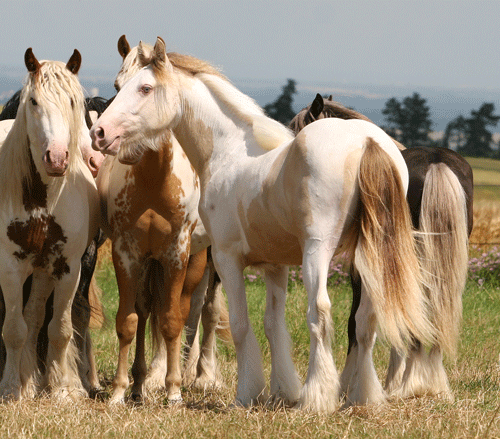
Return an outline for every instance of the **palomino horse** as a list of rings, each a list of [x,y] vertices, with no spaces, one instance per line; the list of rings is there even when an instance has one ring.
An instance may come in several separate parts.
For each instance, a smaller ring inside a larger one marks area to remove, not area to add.
[[[249,405],[265,397],[266,387],[259,347],[248,318],[243,269],[249,265],[261,265],[265,271],[267,299],[264,323],[271,350],[271,391],[274,396],[312,411],[331,412],[339,407],[339,381],[331,350],[331,306],[326,285],[329,263],[335,253],[342,252],[356,258],[357,267],[364,281],[357,325],[358,341],[359,401],[382,400],[383,389],[376,376],[371,356],[377,322],[391,342],[403,351],[412,334],[432,341],[432,327],[426,316],[425,297],[419,287],[418,262],[411,233],[411,221],[404,195],[408,180],[406,165],[394,143],[382,130],[365,121],[326,119],[308,127],[295,138],[289,130],[267,117],[254,101],[237,90],[213,67],[193,57],[166,54],[164,41],[158,37],[151,55],[147,57],[139,44],[140,71],[128,81],[91,129],[94,147],[116,153],[124,161],[137,154],[137,141],[165,135],[171,128],[201,179],[200,215],[211,239],[214,262],[228,296],[231,331],[237,352],[238,372],[236,404]],[[285,326],[285,298],[289,265],[301,264],[309,303],[307,315],[311,343],[308,375],[302,388],[290,353],[290,338]],[[142,142],[143,147],[155,147],[153,142]]]
[[[418,231],[416,238],[421,266],[423,286],[431,305],[432,321],[436,329],[436,340],[430,351],[426,351],[419,341],[415,339],[407,358],[401,357],[393,348],[385,388],[389,394],[404,397],[426,394],[452,396],[442,359],[443,352],[451,356],[455,355],[462,310],[462,292],[465,286],[468,266],[468,241],[473,225],[473,172],[467,161],[454,151],[442,148],[415,147],[408,150],[398,143],[409,170],[409,188],[407,196],[414,228]],[[312,104],[299,112],[290,124],[296,134],[311,122],[327,117],[336,117],[344,119],[368,119],[360,114],[318,94]],[[351,274],[353,290],[353,304],[348,326],[349,346],[346,366],[341,379],[343,389],[346,393],[350,385],[358,346],[356,338],[356,313],[360,304],[362,280],[354,270]]]
[[[8,399],[34,395],[37,382],[36,351],[38,333],[43,322],[45,303],[50,293],[54,291],[53,317],[49,325],[46,370],[41,386],[54,394],[62,397],[84,391],[78,372],[71,341],[72,335],[71,304],[80,278],[80,260],[86,248],[97,232],[97,190],[91,174],[82,159],[80,143],[91,141],[86,133],[84,97],[77,75],[81,62],[81,55],[76,49],[67,64],[54,61],[38,61],[29,48],[25,54],[25,63],[29,73],[21,95],[19,108],[15,121],[0,150],[0,169],[10,169],[14,171],[0,173],[0,185],[3,195],[0,201],[0,257],[3,263],[0,269],[0,283],[5,303],[5,317],[3,335],[6,348],[6,363],[0,387],[0,396]],[[34,274],[31,294],[23,313],[23,285],[29,274]]]
[[[165,386],[169,402],[181,400],[180,386],[181,382],[180,358],[181,334],[189,313],[191,297],[196,286],[200,285],[200,290],[197,294],[203,301],[208,279],[201,283],[206,264],[206,248],[209,244],[209,239],[198,216],[199,190],[199,181],[183,150],[170,132],[153,140],[158,143],[155,150],[147,149],[127,158],[110,157],[105,161],[97,180],[97,184],[101,200],[101,224],[106,234],[111,238],[113,259],[120,295],[120,303],[116,319],[116,327],[120,345],[117,371],[113,383],[113,394],[110,402],[121,402],[129,385],[128,374],[128,354],[133,337],[137,332],[136,355],[132,370],[133,377],[132,398],[142,398],[145,383],[147,388]],[[123,65],[114,84],[117,90],[136,72],[137,49],[124,45],[122,36],[118,46],[123,59]],[[148,374],[145,359],[145,326],[150,313],[154,337],[158,350]],[[219,318],[216,313],[217,318],[206,333],[214,333]],[[213,355],[214,342],[203,355]],[[215,380],[215,376],[204,375],[206,379]]]

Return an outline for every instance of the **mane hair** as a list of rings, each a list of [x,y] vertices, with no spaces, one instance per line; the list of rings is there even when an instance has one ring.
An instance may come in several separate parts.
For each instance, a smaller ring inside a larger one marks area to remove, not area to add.
[[[253,99],[239,91],[219,70],[210,64],[195,57],[174,52],[170,52],[166,54],[172,67],[189,76],[195,77],[201,81],[210,91],[219,100],[228,108],[230,112],[247,125],[251,127],[256,141],[263,150],[270,150],[285,142],[293,139],[293,133],[287,128],[278,122],[266,116],[264,111]],[[151,65],[160,84],[168,82],[169,74],[156,61],[153,46],[141,42],[143,53],[143,61],[139,62],[138,48],[134,47],[128,54],[120,72],[133,74],[133,70],[137,71],[143,67]],[[164,87],[160,87],[156,90],[158,94],[156,102],[163,102],[162,95]]]
[[[41,61],[40,70],[35,74],[28,75],[21,93],[19,106],[15,121],[0,150],[0,170],[15,170],[15,172],[0,172],[0,187],[4,192],[2,199],[3,203],[21,204],[23,185],[23,181],[31,191],[32,161],[30,146],[27,130],[26,105],[31,93],[33,93],[38,104],[43,107],[48,101],[55,104],[68,122],[70,132],[69,153],[69,163],[65,176],[51,178],[51,185],[58,187],[58,192],[63,188],[67,180],[77,172],[82,172],[85,166],[79,147],[80,137],[85,115],[84,98],[83,90],[76,76],[67,69],[65,63],[57,61]]]

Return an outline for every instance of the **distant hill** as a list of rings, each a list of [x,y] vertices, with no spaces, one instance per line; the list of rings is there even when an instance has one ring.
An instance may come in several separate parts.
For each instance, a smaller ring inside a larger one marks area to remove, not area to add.
[[[294,78],[297,82],[298,95],[295,96],[294,108],[297,112],[312,101],[318,92],[324,95],[333,95],[333,99],[364,114],[378,124],[383,124],[383,116],[381,111],[386,101],[392,97],[400,99],[417,92],[426,100],[431,109],[431,117],[434,124],[432,128],[438,132],[444,130],[448,122],[461,114],[465,116],[470,115],[470,111],[477,109],[485,102],[494,102],[497,114],[500,113],[500,88],[491,90],[483,89],[464,89],[428,88],[406,85],[385,86],[369,84],[347,84],[333,82],[313,83]],[[263,106],[275,100],[281,92],[281,87],[286,84],[286,79],[262,81],[247,79],[233,79],[234,85],[257,101],[259,105]],[[80,79],[84,87],[90,95],[99,95],[110,99],[115,93],[113,83],[116,72],[87,72],[82,68]],[[0,105],[4,104],[14,92],[20,88],[25,74],[25,70],[0,65]],[[500,131],[500,124],[496,131]]]

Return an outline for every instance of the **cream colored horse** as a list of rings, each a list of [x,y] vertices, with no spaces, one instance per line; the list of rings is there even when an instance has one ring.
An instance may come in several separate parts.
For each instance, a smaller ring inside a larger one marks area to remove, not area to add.
[[[352,258],[355,252],[357,267],[364,281],[357,330],[359,345],[355,392],[350,396],[359,403],[384,401],[383,389],[376,375],[371,354],[377,325],[394,346],[404,351],[412,333],[426,341],[433,338],[432,327],[427,319],[425,298],[418,286],[419,269],[411,232],[411,222],[405,196],[408,179],[407,168],[396,146],[384,132],[368,122],[327,119],[310,125],[295,138],[286,128],[266,117],[261,108],[235,88],[211,66],[192,57],[166,53],[164,41],[158,37],[151,56],[138,49],[142,69],[125,84],[112,103],[90,130],[94,148],[115,152],[122,161],[136,156],[139,139],[153,139],[172,129],[200,177],[201,187],[200,215],[211,239],[215,264],[228,296],[231,329],[237,352],[238,370],[237,404],[248,405],[266,397],[266,385],[257,342],[248,318],[243,269],[251,264],[264,267],[267,290],[265,330],[271,349],[271,392],[273,396],[315,412],[333,412],[339,406],[339,380],[331,352],[332,332],[331,305],[326,285],[329,264],[333,254],[345,252]],[[285,323],[285,300],[288,268],[292,264],[302,264],[304,282],[308,296],[307,320],[310,333],[310,355],[307,379],[302,387],[290,354],[290,340]],[[154,147],[153,142],[143,142],[143,147]]]

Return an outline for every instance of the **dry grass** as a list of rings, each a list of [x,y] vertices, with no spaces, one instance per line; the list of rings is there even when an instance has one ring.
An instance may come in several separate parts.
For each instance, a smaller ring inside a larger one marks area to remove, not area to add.
[[[457,359],[446,363],[456,402],[447,402],[437,398],[431,398],[391,401],[384,405],[352,408],[326,416],[301,412],[287,408],[260,407],[245,409],[231,407],[236,385],[236,364],[233,346],[219,344],[219,365],[225,385],[223,389],[203,391],[183,388],[184,405],[168,406],[161,392],[150,395],[144,403],[138,405],[129,401],[125,405],[109,406],[110,383],[115,369],[117,344],[112,323],[97,331],[93,331],[99,374],[104,389],[96,400],[86,399],[76,402],[64,403],[42,398],[32,401],[0,405],[0,437],[56,438],[61,437],[83,438],[92,437],[121,438],[194,437],[239,438],[313,437],[412,438],[500,437],[500,381],[498,335],[500,320],[500,304],[497,291],[469,283],[464,299],[464,329]],[[290,286],[287,314],[287,321],[294,343],[294,355],[301,378],[305,378],[308,354],[308,335],[305,326],[306,295],[301,282]],[[350,305],[350,292],[347,286],[330,288],[336,337],[333,354],[340,369],[346,353],[345,327]],[[269,351],[264,341],[262,322],[262,304],[265,292],[262,283],[256,282],[248,284],[250,314],[256,334],[262,346],[266,377],[270,374]],[[110,311],[110,322],[116,309],[116,291],[112,281],[107,283],[112,273],[109,263],[102,263],[98,282],[104,287],[106,308]],[[387,346],[378,342],[374,355],[377,370],[382,380],[387,366]]]
[[[500,244],[500,198],[498,201],[484,200],[479,200],[474,202],[474,225],[470,240],[472,244]]]

